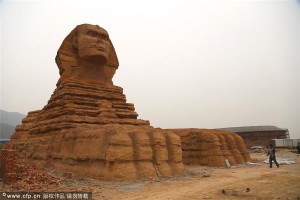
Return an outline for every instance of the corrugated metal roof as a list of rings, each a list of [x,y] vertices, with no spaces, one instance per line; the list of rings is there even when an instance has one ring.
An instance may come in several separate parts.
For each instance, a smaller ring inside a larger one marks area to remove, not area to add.
[[[288,129],[279,128],[275,126],[246,126],[242,127],[234,127],[220,128],[216,128],[220,130],[225,130],[237,133],[246,132],[254,132],[271,131],[288,131]]]

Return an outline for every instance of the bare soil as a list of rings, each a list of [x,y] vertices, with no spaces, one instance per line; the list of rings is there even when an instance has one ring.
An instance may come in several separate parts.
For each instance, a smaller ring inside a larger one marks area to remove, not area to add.
[[[106,200],[115,199],[178,199],[210,199],[214,200],[223,199],[227,200],[240,199],[253,199],[262,200],[269,199],[300,200],[300,156],[286,149],[279,149],[277,152],[277,160],[282,159],[294,160],[297,163],[288,165],[282,164],[278,169],[274,163],[273,168],[269,168],[269,164],[262,162],[268,158],[265,153],[251,153],[251,163],[242,165],[234,166],[230,168],[217,168],[198,166],[186,166],[186,174],[182,176],[149,180],[114,182],[102,181],[84,177],[78,177],[66,178],[66,175],[52,169],[46,169],[46,172],[53,177],[52,184],[46,186],[34,183],[32,184],[20,180],[15,184],[7,185],[0,182],[0,191],[44,191],[51,192],[72,191],[93,192],[93,199],[97,200],[102,199]],[[34,174],[38,174],[36,170]]]

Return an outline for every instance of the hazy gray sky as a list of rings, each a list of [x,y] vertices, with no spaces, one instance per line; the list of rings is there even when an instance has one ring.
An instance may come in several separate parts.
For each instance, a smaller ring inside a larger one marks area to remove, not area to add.
[[[65,37],[76,25],[84,23],[98,24],[108,31],[116,50],[120,64],[114,79],[114,84],[123,87],[128,101],[134,103],[140,118],[149,120],[153,126],[164,128],[214,128],[255,125],[272,125],[289,129],[292,138],[300,138],[300,1],[235,1],[159,0],[143,1],[137,0],[83,1],[46,1],[8,1],[2,0],[0,4],[1,8],[1,109],[26,113],[32,110],[43,109],[54,90],[59,75],[55,60],[56,52]]]

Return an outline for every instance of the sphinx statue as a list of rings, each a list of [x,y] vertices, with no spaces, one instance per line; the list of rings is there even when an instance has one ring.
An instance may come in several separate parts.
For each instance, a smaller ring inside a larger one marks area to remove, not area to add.
[[[171,131],[159,129],[150,126],[150,121],[139,119],[133,104],[127,102],[122,88],[114,85],[112,79],[119,65],[118,59],[113,45],[106,30],[97,25],[83,24],[74,28],[63,41],[57,53],[56,62],[59,69],[60,77],[56,88],[47,104],[42,110],[33,111],[28,113],[27,117],[23,119],[22,124],[16,127],[16,131],[11,138],[10,142],[6,144],[5,148],[15,149],[22,153],[30,162],[47,167],[53,167],[59,170],[96,178],[104,180],[132,180],[176,175],[184,173],[180,137]]]
[[[171,176],[186,173],[183,164],[190,164],[214,166],[224,166],[224,159],[228,159],[233,164],[247,162],[250,158],[242,139],[236,134],[210,130],[178,129],[163,129],[151,127],[148,120],[139,119],[133,104],[127,102],[122,88],[114,85],[112,79],[119,65],[118,59],[113,45],[107,31],[97,25],[83,24],[74,28],[63,41],[57,53],[56,60],[60,76],[57,86],[47,104],[40,110],[32,111],[22,120],[22,124],[16,127],[16,131],[4,148],[18,150],[29,161],[35,164],[47,167],[52,167],[64,172],[71,172],[75,174],[92,177],[104,180],[133,180]]]

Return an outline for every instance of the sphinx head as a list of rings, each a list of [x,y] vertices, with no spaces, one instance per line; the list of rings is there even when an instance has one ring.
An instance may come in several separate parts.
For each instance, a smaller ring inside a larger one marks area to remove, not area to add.
[[[106,30],[98,26],[88,25],[82,25],[77,28],[77,36],[73,37],[72,43],[74,48],[78,50],[77,51],[79,59],[88,62],[96,63],[97,64],[102,65],[106,63],[108,59],[110,53],[111,43],[109,39],[109,36]]]
[[[112,84],[112,78],[115,72],[119,65],[118,61],[117,56],[112,43],[106,30],[97,25],[83,24],[74,28],[71,32],[64,40],[57,53],[56,60],[60,73],[61,77],[59,82],[70,79],[82,79],[96,82],[100,82],[108,84]]]

